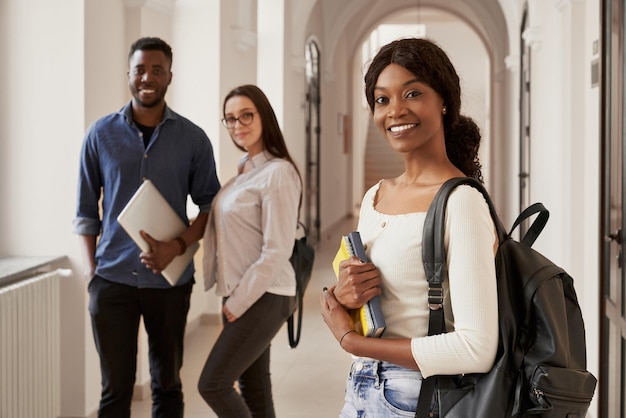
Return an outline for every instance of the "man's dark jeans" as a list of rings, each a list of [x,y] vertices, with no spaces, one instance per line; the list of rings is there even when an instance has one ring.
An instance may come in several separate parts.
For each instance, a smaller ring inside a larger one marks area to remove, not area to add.
[[[108,281],[96,275],[89,284],[88,288],[90,296],[89,308],[96,347],[100,357],[102,380],[102,394],[98,414],[98,418],[122,418],[129,417],[136,372],[138,333],[140,320],[142,316],[148,338],[152,396],[153,403],[152,414],[153,418],[183,418],[184,405],[180,375],[183,358],[183,343],[193,281],[181,286],[167,289],[154,289],[138,288]]]

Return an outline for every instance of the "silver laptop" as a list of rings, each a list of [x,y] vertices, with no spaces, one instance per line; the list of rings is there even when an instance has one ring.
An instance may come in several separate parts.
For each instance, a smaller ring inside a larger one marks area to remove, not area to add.
[[[143,230],[159,241],[168,241],[181,235],[188,228],[150,180],[145,180],[116,219],[143,252],[151,250],[148,244],[141,236],[139,231]],[[191,261],[199,246],[197,242],[188,247],[185,253],[174,258],[172,262],[163,270],[162,274],[171,285],[175,285]]]

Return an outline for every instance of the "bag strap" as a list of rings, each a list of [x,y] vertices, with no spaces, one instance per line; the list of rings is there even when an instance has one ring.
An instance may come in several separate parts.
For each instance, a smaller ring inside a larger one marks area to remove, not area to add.
[[[504,228],[498,216],[494,205],[488,193],[482,184],[477,179],[466,177],[468,178],[454,178],[445,182],[435,196],[430,206],[425,219],[424,225],[422,254],[426,275],[429,282],[429,292],[428,296],[430,309],[429,322],[429,335],[446,332],[444,319],[442,282],[447,275],[447,269],[444,239],[445,213],[447,201],[452,191],[459,185],[469,185],[481,192],[489,207],[490,213],[495,225],[498,238],[500,244],[510,237],[517,226],[535,214],[539,214],[519,242],[531,247],[545,226],[549,217],[549,211],[540,203],[535,203],[520,213],[508,234]],[[416,411],[415,418],[427,418],[438,376],[433,376],[423,380]],[[522,353],[516,352],[514,355],[516,364],[521,364]]]
[[[430,206],[425,219],[424,226],[422,255],[426,274],[429,285],[429,292],[428,296],[430,309],[429,322],[429,335],[446,332],[443,305],[443,295],[442,284],[447,274],[447,269],[444,239],[445,213],[447,201],[452,191],[460,185],[469,185],[481,192],[489,207],[490,213],[495,225],[498,238],[500,244],[510,237],[515,229],[525,220],[536,214],[539,214],[519,242],[531,247],[545,226],[549,217],[549,211],[540,203],[535,203],[520,213],[508,234],[504,228],[498,216],[494,205],[488,193],[482,184],[477,179],[466,177],[468,178],[454,178],[445,182],[435,196]],[[423,380],[415,417],[420,418],[427,418],[437,380],[437,375]],[[521,364],[522,353],[516,352],[514,355],[516,364]]]
[[[462,178],[453,178],[445,182],[435,196],[426,215],[424,226],[422,249],[422,255],[426,276],[429,283],[429,292],[428,297],[431,314],[442,311],[443,303],[443,296],[442,283],[447,274],[446,255],[444,237],[445,217],[446,207],[449,196],[454,189],[461,185],[470,185],[482,193],[489,207],[490,213],[495,225],[499,242],[503,242],[507,235],[500,221],[493,203],[488,193],[482,184],[474,178],[466,177]],[[441,321],[437,320],[436,324],[432,324],[433,331],[437,331],[442,329],[439,325]],[[429,325],[429,335],[434,335],[430,332],[432,321]]]
[[[468,177],[453,178],[445,182],[435,196],[430,206],[425,219],[422,246],[422,256],[427,279],[429,283],[428,296],[428,302],[430,310],[428,336],[446,332],[443,304],[443,281],[447,275],[447,269],[444,236],[445,218],[446,207],[449,196],[454,189],[461,185],[470,185],[482,193],[489,207],[490,213],[495,224],[499,241],[505,240],[506,232],[500,221],[493,203],[488,193],[482,184],[478,180]],[[415,418],[428,418],[437,379],[436,375],[423,380],[417,405]]]
[[[297,323],[297,330],[294,334],[294,318],[293,313],[287,320],[289,344],[291,348],[295,348],[298,344],[300,339],[303,309],[303,303],[302,298],[299,298],[298,304]]]
[[[288,336],[289,344],[291,348],[295,348],[298,344],[300,339],[301,333],[301,328],[303,313],[303,295],[304,291],[301,287],[300,281],[296,279],[296,283],[297,311],[297,329],[298,330],[294,331],[294,314],[290,315],[287,321],[288,332]],[[304,238],[306,239],[308,232],[307,228],[302,222],[298,220],[297,228],[302,227],[304,234]]]
[[[533,222],[526,233],[521,237],[520,242],[530,247],[535,241],[543,230],[549,218],[549,212],[542,203],[537,202],[527,208],[519,214],[512,226],[508,235],[511,236],[516,227],[520,225],[523,221],[535,214],[538,214],[537,218]]]

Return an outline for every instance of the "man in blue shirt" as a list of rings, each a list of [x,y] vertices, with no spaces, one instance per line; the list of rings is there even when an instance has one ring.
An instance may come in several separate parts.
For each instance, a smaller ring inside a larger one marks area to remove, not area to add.
[[[177,256],[202,237],[211,203],[220,187],[211,143],[202,129],[169,108],[164,99],[172,77],[172,52],[170,46],[159,38],[140,38],[130,48],[128,77],[132,100],[119,111],[99,119],[88,130],[82,147],[79,174],[77,211],[73,229],[79,235],[90,297],[89,305],[95,342],[100,358],[102,377],[102,393],[98,417],[129,418],[136,368],[138,325],[142,316],[149,342],[149,355],[154,418],[182,418],[184,407],[180,371],[182,365],[185,328],[194,278],[193,261],[173,287],[160,273]],[[150,179],[188,227],[180,236],[170,241],[159,241],[148,235],[143,235],[152,250],[143,253],[116,220],[119,214],[145,179]],[[199,214],[190,225],[186,210],[188,195],[199,209]]]

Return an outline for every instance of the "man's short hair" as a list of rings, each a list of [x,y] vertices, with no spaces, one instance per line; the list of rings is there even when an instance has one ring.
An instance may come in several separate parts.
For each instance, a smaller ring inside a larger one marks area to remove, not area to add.
[[[161,39],[157,37],[143,37],[134,42],[131,46],[130,51],[128,57],[129,62],[132,57],[136,51],[141,50],[141,51],[150,50],[162,51],[165,55],[169,61],[171,66],[173,59],[172,49],[166,42]]]

